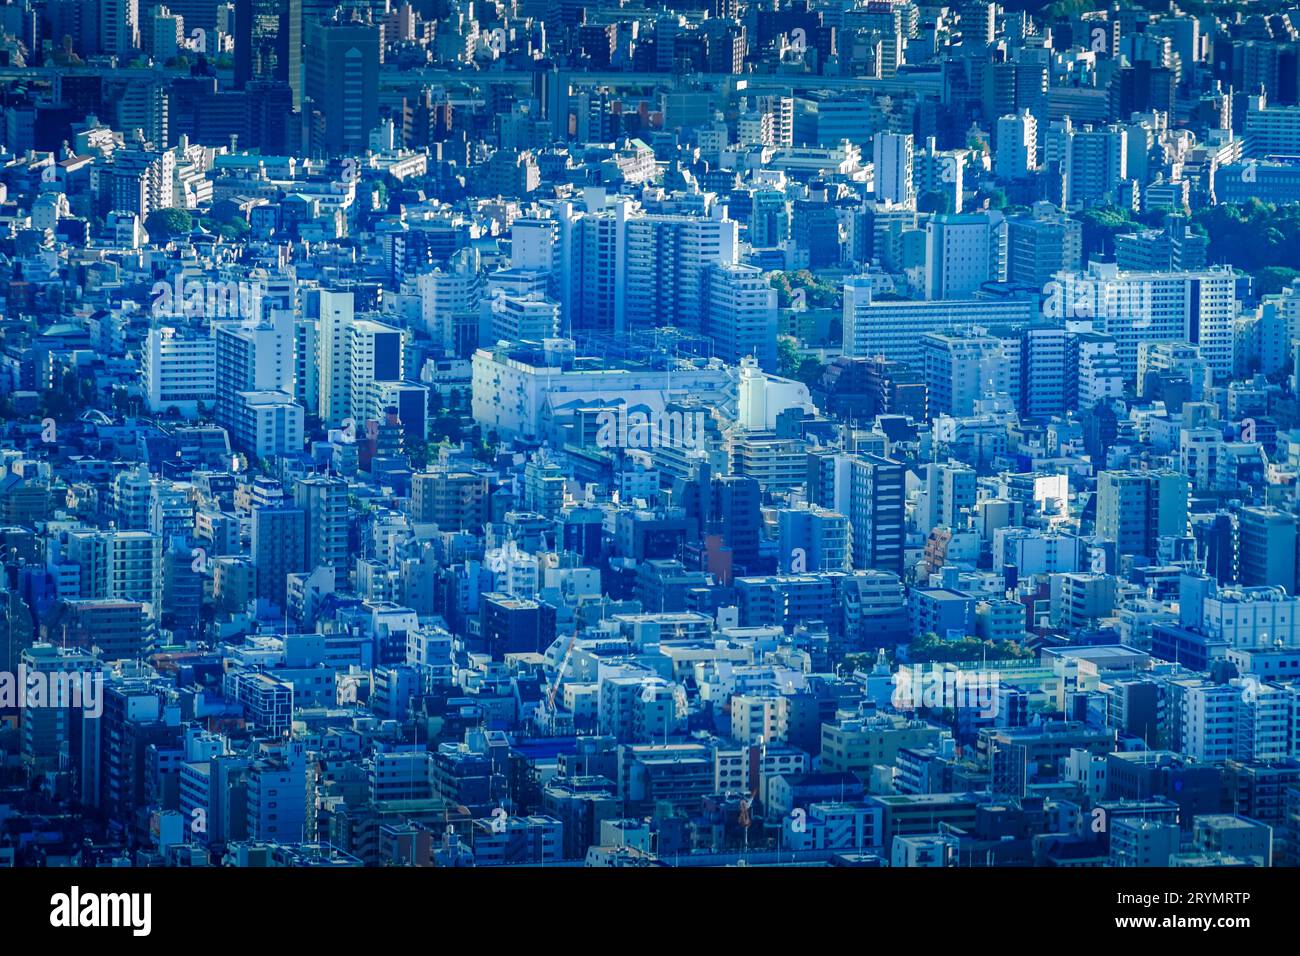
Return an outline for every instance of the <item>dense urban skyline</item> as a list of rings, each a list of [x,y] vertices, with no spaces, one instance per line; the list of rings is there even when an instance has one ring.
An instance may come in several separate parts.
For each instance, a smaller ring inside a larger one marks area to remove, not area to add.
[[[1300,9],[1283,4],[920,4],[904,0],[670,0],[660,3],[249,0],[8,0],[0,20],[0,867],[1264,867],[1300,865],[1300,404]],[[52,903],[51,926],[91,925],[99,900],[71,883]]]

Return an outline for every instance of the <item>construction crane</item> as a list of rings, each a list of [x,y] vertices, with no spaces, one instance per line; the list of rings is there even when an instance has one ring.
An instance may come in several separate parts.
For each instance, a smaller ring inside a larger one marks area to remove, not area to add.
[[[738,823],[742,827],[744,842],[739,865],[747,865],[746,857],[748,850],[749,830],[752,824],[751,808],[758,795],[758,791],[756,787],[747,797],[742,796],[739,804]]]
[[[754,798],[757,794],[756,790],[753,795],[749,797],[741,797],[739,804],[738,821],[740,826],[746,830],[746,843],[747,841],[747,832],[752,823],[751,808]]]
[[[556,710],[555,703],[555,698],[567,667],[577,638],[577,628],[568,640],[564,654],[557,669],[555,677],[548,690],[546,697],[546,706],[549,723],[554,727]]]

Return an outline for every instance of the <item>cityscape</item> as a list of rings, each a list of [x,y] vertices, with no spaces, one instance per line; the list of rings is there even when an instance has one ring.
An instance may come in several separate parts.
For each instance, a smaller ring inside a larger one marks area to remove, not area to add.
[[[0,0],[0,869],[444,868],[565,869],[1269,868],[1300,864],[1300,4],[1200,0],[935,3],[885,0]],[[82,878],[56,883],[49,925],[151,932],[149,898],[113,902]],[[1190,901],[1151,883],[1116,884],[1102,904],[1119,914]],[[1249,892],[1204,899],[1204,928],[1241,925]]]

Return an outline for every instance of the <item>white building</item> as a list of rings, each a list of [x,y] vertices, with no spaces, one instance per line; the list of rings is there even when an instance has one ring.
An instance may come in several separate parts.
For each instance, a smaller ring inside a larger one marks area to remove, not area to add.
[[[1038,169],[1038,119],[1026,108],[1021,113],[1004,116],[997,120],[994,171],[999,180],[1023,179]]]
[[[877,300],[873,293],[874,280],[869,275],[847,277],[844,284],[843,317],[843,349],[846,356],[867,357],[883,356],[890,360],[915,364],[921,356],[920,337],[927,332],[964,332],[976,326],[1025,325],[1038,316],[1038,303],[1032,298],[970,298],[935,300]]]
[[[350,390],[349,363],[351,342],[350,330],[354,315],[354,298],[352,292],[334,292],[323,290],[319,293],[319,323],[316,337],[318,378],[317,391],[318,402],[317,413],[325,424],[337,424],[350,414]]]
[[[286,310],[277,310],[274,318],[251,327],[244,323],[226,323],[214,327],[214,339],[217,352],[215,421],[228,429],[236,427],[240,392],[276,391],[294,395],[294,378],[296,370],[293,314]]]
[[[162,559],[162,537],[145,531],[73,531],[68,536],[67,560],[80,566],[81,597],[114,599],[144,602],[154,618],[160,616],[163,588]]]
[[[947,299],[968,296],[979,290],[983,283],[1005,281],[1007,266],[1007,226],[1000,212],[963,215],[935,215],[926,226],[926,265],[925,278],[927,299]]]
[[[230,430],[233,443],[258,458],[268,458],[279,455],[291,455],[300,452],[304,445],[305,409],[286,392],[271,390],[253,390],[236,393],[234,418]]]
[[[435,343],[445,350],[455,352],[458,345],[458,328],[472,324],[476,318],[483,285],[473,257],[466,254],[458,254],[452,257],[447,270],[437,268],[417,276],[415,283],[420,302],[420,322]]]
[[[492,297],[490,308],[492,341],[504,340],[517,342],[523,340],[538,342],[555,337],[559,331],[560,308],[558,304],[540,295],[533,293],[520,296],[502,293]]]
[[[996,528],[993,533],[993,567],[998,568],[1008,564],[1015,566],[1022,578],[1032,575],[1075,572],[1083,569],[1084,549],[1081,539],[1073,535],[1012,526]]]
[[[1236,648],[1300,647],[1300,597],[1288,595],[1282,587],[1224,588],[1204,602],[1204,630],[1212,639],[1221,640]]]
[[[216,349],[213,337],[203,332],[164,326],[149,329],[143,344],[141,359],[141,374],[146,403],[149,411],[159,414],[174,409],[184,417],[197,416],[199,404],[213,405],[216,395]]]
[[[886,201],[911,206],[915,203],[913,172],[914,139],[912,135],[880,131],[873,138],[874,189],[876,201]]]
[[[661,413],[669,400],[692,397],[719,404],[735,398],[735,383],[722,361],[702,363],[677,362],[670,375],[649,366],[610,363],[595,357],[576,357],[572,340],[552,339],[542,346],[478,348],[472,359],[472,409],[475,420],[505,436],[525,435],[538,436],[543,432],[544,418],[568,418],[577,407],[599,404],[645,405],[650,413]]]
[[[736,262],[738,254],[738,223],[721,216],[726,207],[714,206],[713,216],[640,215],[630,218],[626,224],[624,319],[624,328],[655,328],[668,325],[700,332],[705,322],[706,276],[710,267],[731,265]]]
[[[1127,131],[1118,125],[1096,128],[1089,125],[1075,127],[1068,116],[1059,122],[1053,122],[1044,135],[1044,163],[1057,163],[1065,174],[1068,203],[1094,204],[1117,198],[1116,192],[1128,175]]]
[[[1266,95],[1248,96],[1248,106],[1244,122],[1244,135],[1247,155],[1260,159],[1272,156],[1294,156],[1300,153],[1300,106],[1268,106]]]
[[[1125,375],[1116,340],[1112,337],[1093,333],[1084,333],[1074,337],[1070,347],[1075,350],[1075,360],[1077,391],[1072,407],[1082,410],[1092,409],[1099,401],[1122,398],[1124,394]]]
[[[703,331],[713,342],[714,353],[728,362],[737,363],[746,356],[754,356],[762,368],[775,371],[777,366],[777,294],[761,269],[746,264],[714,265],[708,272],[708,290],[707,313]]]
[[[1237,316],[1236,279],[1230,268],[1175,272],[1121,272],[1114,263],[1091,263],[1085,273],[1059,273],[1043,309],[1055,318],[1091,320],[1095,330],[1114,336],[1124,375],[1131,380],[1136,378],[1139,343],[1165,341],[1198,343],[1203,359],[1219,378],[1232,374],[1233,346],[1233,323]]]
[[[928,392],[928,407],[931,415],[971,416],[975,411],[977,401],[1005,396],[1018,405],[1020,386],[1019,350],[996,337],[971,335],[961,336],[929,332],[920,337],[920,364],[924,371]]]

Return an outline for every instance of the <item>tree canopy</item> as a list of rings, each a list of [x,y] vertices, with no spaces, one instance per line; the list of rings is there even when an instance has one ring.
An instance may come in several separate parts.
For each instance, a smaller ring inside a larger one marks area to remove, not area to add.
[[[193,225],[193,217],[187,210],[176,208],[156,209],[148,215],[145,221],[145,228],[151,237],[165,241],[189,233]]]
[[[776,272],[771,275],[770,283],[778,292],[778,307],[789,308],[793,306],[796,290],[804,290],[804,308],[835,308],[839,307],[841,291],[836,285],[827,281],[807,269],[790,272]]]
[[[1035,657],[1036,653],[1013,641],[987,641],[970,635],[954,640],[943,640],[931,631],[917,637],[908,647],[908,660],[918,663],[939,662],[961,662],[978,661],[982,659],[993,660],[1030,659]]]
[[[1243,204],[1221,204],[1205,208],[1195,213],[1194,222],[1210,237],[1209,258],[1211,262],[1226,262],[1241,270],[1254,273],[1275,269],[1300,270],[1300,205],[1276,206],[1253,199]],[[1269,273],[1269,281],[1277,281],[1278,273]]]

